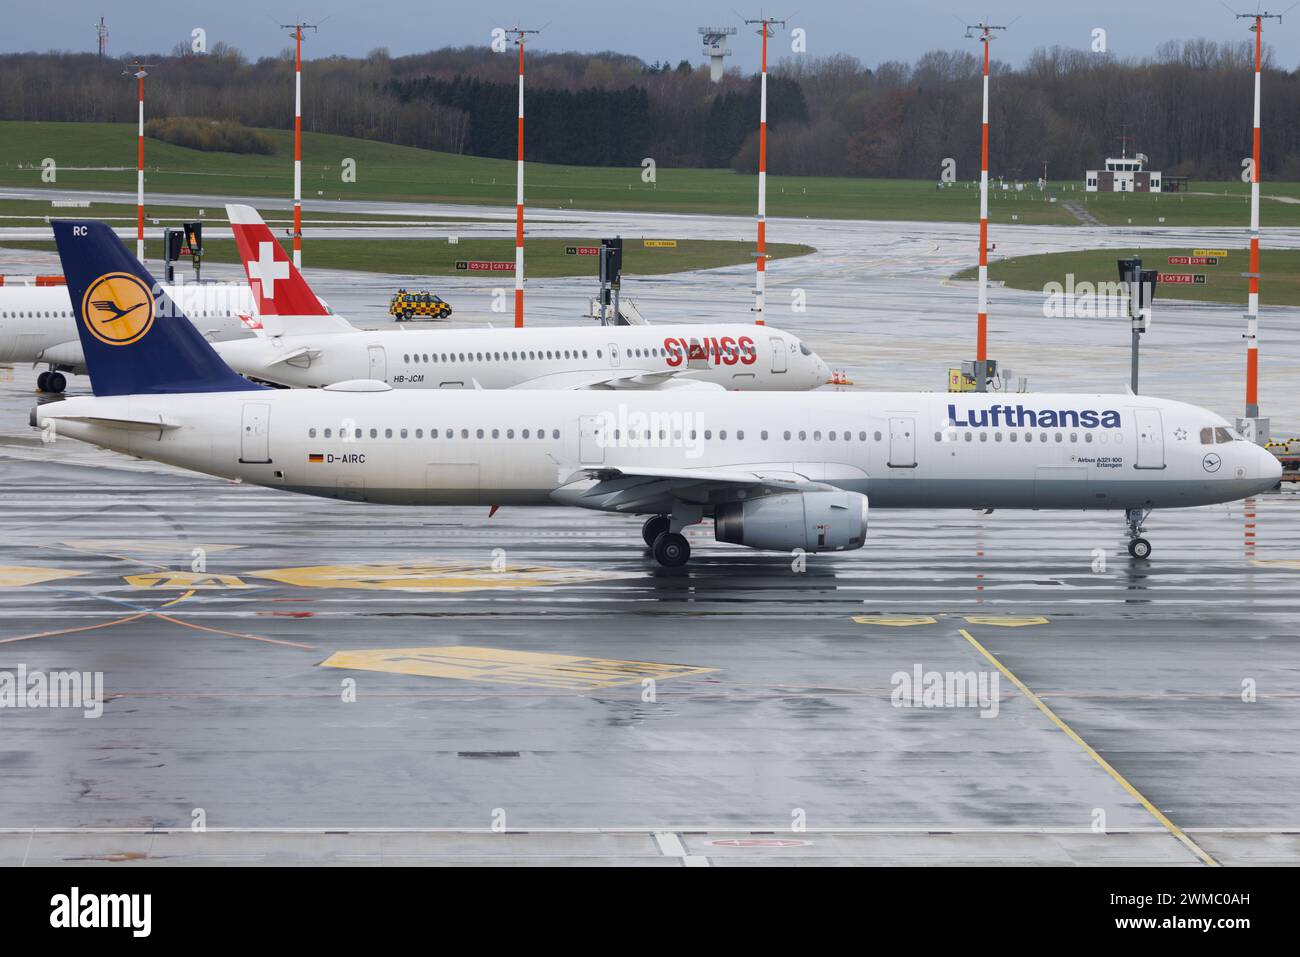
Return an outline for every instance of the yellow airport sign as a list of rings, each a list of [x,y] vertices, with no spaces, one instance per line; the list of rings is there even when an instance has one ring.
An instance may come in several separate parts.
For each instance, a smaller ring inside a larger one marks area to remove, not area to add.
[[[973,376],[964,375],[960,368],[950,368],[948,371],[948,393],[972,392],[976,391],[976,383]]]
[[[649,248],[674,248],[678,245],[676,240],[643,240],[643,246]]]
[[[648,678],[656,681],[712,672],[717,669],[685,665],[645,662],[467,646],[398,648],[336,652],[320,664],[325,667],[544,688],[556,690],[584,691],[640,683]]]
[[[1214,257],[1223,258],[1228,256],[1228,250],[1224,249],[1194,249],[1192,255],[1196,257]]]

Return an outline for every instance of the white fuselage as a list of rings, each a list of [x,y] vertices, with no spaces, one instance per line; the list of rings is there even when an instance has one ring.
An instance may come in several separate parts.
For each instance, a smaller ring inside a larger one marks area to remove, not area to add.
[[[366,378],[384,381],[396,389],[553,389],[598,388],[639,389],[709,383],[729,390],[806,391],[826,383],[831,373],[823,361],[796,337],[771,327],[703,324],[693,325],[554,327],[444,330],[333,330],[316,333],[289,333],[220,344],[214,348],[228,365],[249,378],[292,387],[320,388],[333,383]],[[288,330],[302,319],[277,319],[277,325]]]
[[[0,362],[47,363],[53,368],[78,374],[85,374],[85,363],[67,286],[9,286],[0,286]],[[247,318],[253,309],[251,293],[246,285],[181,283],[162,287],[206,338],[217,341],[251,334],[241,317]]]
[[[393,504],[541,505],[562,502],[620,511],[616,502],[588,502],[570,492],[585,468],[725,469],[788,474],[867,495],[873,507],[974,507],[1099,509],[1192,506],[1234,500],[1274,486],[1281,471],[1276,459],[1261,448],[1230,436],[1223,418],[1185,403],[1130,395],[1029,394],[1016,396],[879,393],[738,394],[718,392],[479,391],[471,394],[272,390],[250,392],[68,399],[34,409],[33,423],[65,436],[207,474],[321,496]],[[102,424],[105,418],[161,423],[128,429]]]

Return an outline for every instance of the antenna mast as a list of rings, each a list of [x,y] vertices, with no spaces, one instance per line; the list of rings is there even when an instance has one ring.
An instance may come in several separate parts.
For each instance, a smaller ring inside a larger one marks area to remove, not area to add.
[[[512,37],[519,50],[518,65],[517,153],[516,231],[515,296],[515,328],[524,327],[524,106],[524,60],[526,36],[539,34],[540,30],[523,28],[516,26],[506,30]]]
[[[301,269],[302,264],[301,251],[302,228],[301,221],[301,165],[302,159],[301,136],[301,52],[304,29],[318,30],[318,25],[299,23],[281,25],[281,29],[290,30],[295,40],[294,159],[294,192],[293,261],[296,268]]]
[[[755,257],[756,264],[755,299],[756,325],[765,325],[765,272],[766,256],[765,247],[766,187],[767,111],[767,77],[768,39],[775,35],[773,28],[778,25],[784,27],[786,22],[769,16],[745,21],[746,25],[759,25],[762,42],[760,81],[760,128],[758,170],[757,243]]]
[[[977,350],[975,366],[976,392],[987,392],[988,367],[987,346],[988,231],[988,164],[989,142],[989,44],[994,38],[994,31],[1006,30],[1006,26],[997,26],[981,22],[967,26],[965,36],[980,41],[983,47],[983,81],[980,201],[977,339]]]

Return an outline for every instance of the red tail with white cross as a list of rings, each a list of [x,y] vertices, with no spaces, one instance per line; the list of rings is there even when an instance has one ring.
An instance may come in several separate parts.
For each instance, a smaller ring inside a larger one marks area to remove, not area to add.
[[[255,209],[245,205],[227,204],[227,210],[238,251],[245,269],[259,316],[319,316],[329,314],[276,240],[272,232]]]

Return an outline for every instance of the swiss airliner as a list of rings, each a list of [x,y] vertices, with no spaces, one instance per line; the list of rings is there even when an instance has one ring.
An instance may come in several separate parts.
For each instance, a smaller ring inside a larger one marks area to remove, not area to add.
[[[257,338],[218,345],[217,351],[232,368],[257,381],[281,386],[318,388],[349,379],[367,378],[385,382],[396,389],[610,389],[627,390],[697,388],[738,390],[805,391],[830,382],[831,374],[825,362],[795,336],[769,326],[727,324],[558,327],[442,330],[362,330],[327,312],[257,212],[249,206],[231,204],[226,207],[262,325]]]
[[[1226,419],[1190,404],[1144,396],[1046,393],[1007,397],[989,394],[645,392],[541,391],[403,392],[372,378],[342,382],[317,391],[262,388],[233,372],[155,286],[149,274],[104,224],[63,220],[53,227],[77,312],[94,395],[38,405],[31,414],[32,426],[121,452],[228,479],[342,500],[407,505],[572,506],[647,517],[642,536],[661,565],[682,565],[691,551],[682,530],[711,517],[716,540],[762,549],[818,551],[860,549],[866,540],[869,508],[995,508],[1111,509],[1125,512],[1134,558],[1151,554],[1141,527],[1150,510],[1228,502],[1275,487],[1282,471],[1277,458],[1232,433]]]

